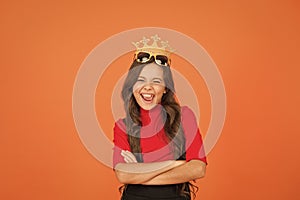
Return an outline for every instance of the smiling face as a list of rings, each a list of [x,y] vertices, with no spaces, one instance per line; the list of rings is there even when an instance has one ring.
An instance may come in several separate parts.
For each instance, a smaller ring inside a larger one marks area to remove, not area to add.
[[[133,89],[133,94],[139,106],[146,110],[150,110],[151,109],[161,102],[162,97],[165,91],[165,83],[163,77],[163,70],[157,65],[153,63],[150,63],[143,68],[139,75],[136,83],[134,84]]]

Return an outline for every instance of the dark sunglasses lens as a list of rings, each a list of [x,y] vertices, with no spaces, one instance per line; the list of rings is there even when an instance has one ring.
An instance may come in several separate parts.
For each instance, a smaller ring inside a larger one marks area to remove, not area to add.
[[[157,55],[156,57],[157,63],[158,61],[160,65],[162,65],[167,66],[168,64],[168,57],[161,55]]]
[[[139,53],[138,53],[137,57],[137,61],[140,62],[147,62],[150,58],[150,54],[145,52],[141,52]]]

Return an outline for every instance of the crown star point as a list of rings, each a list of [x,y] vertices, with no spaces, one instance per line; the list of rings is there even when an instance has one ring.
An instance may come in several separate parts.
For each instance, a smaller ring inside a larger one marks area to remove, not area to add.
[[[151,40],[149,39],[148,39],[144,36],[142,40],[141,39],[141,43],[144,43],[142,44],[147,45],[147,43]]]
[[[156,42],[162,39],[156,34],[156,35],[150,37],[152,38],[154,42]]]
[[[157,51],[164,52],[164,54],[168,55],[173,52],[176,51],[170,46],[168,41],[162,41],[158,34],[156,34],[150,37],[152,40],[153,41],[152,44],[149,44],[150,40],[144,36],[143,37],[139,42],[132,42],[132,45],[133,43],[137,50],[138,51],[140,51],[152,49],[152,50]]]
[[[138,50],[140,42],[132,42],[132,43]]]

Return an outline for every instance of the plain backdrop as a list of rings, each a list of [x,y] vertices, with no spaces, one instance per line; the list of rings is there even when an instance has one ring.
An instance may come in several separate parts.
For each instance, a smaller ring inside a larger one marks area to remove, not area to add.
[[[81,142],[75,127],[72,114],[72,91],[77,72],[86,56],[100,43],[112,35],[130,29],[148,26],[169,28],[183,33],[191,37],[204,47],[216,63],[223,78],[227,96],[227,115],[222,134],[215,147],[208,155],[208,164],[206,177],[198,181],[199,191],[196,199],[207,200],[232,200],[299,199],[300,176],[299,171],[300,121],[298,117],[300,97],[299,89],[300,3],[295,0],[264,0],[242,1],[234,0],[222,1],[218,0],[206,1],[199,0],[181,1],[65,1],[29,1],[2,1],[0,5],[1,24],[0,39],[1,44],[0,95],[0,199],[11,200],[83,200],[119,199],[118,183],[111,168],[104,166],[88,152]],[[97,114],[108,138],[112,139],[112,129],[114,120],[108,106],[111,96],[111,87],[129,66],[132,56],[122,57],[111,66],[99,83],[96,96],[96,106]],[[210,114],[209,99],[207,92],[203,91],[203,116],[199,122],[204,137],[208,126]],[[188,72],[176,65],[183,74]],[[118,64],[123,63],[118,72]]]

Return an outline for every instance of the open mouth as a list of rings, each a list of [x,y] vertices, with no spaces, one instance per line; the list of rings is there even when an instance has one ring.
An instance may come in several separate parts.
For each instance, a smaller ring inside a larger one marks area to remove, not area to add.
[[[143,100],[148,103],[151,103],[154,97],[154,94],[144,93],[142,93],[140,94]]]

